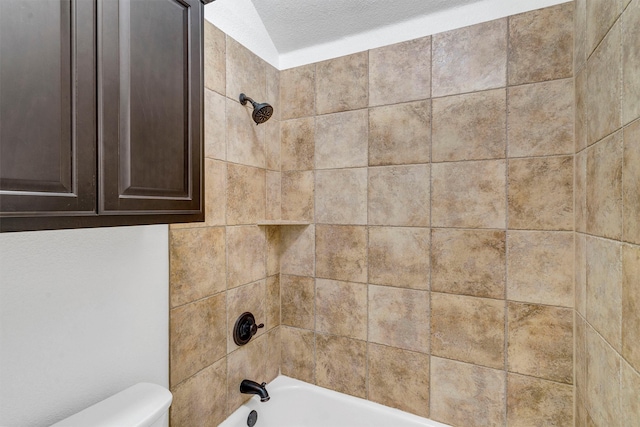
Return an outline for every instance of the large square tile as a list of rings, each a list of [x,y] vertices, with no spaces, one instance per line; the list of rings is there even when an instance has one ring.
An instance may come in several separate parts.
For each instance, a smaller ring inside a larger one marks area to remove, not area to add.
[[[283,220],[312,221],[314,217],[314,194],[315,180],[313,171],[287,171],[282,173],[282,206],[281,211]]]
[[[369,227],[369,242],[368,247],[369,283],[407,288],[427,290],[429,286],[429,257],[430,235],[428,228]]]
[[[367,342],[352,339],[345,337],[316,334],[316,385],[361,398],[366,398]]]
[[[365,226],[359,226],[316,225],[316,277],[331,279],[364,283],[367,279],[367,231]]]
[[[368,224],[373,225],[387,225],[428,227],[430,223],[430,165],[410,165],[408,166],[381,167],[369,168],[368,185]]]
[[[506,386],[506,375],[504,371],[469,364],[431,356],[431,404],[430,419],[456,426],[497,426],[504,425],[506,418],[505,392]]]
[[[506,95],[505,88],[487,91],[439,98],[432,100],[433,116],[432,132],[433,156],[433,162],[506,158]]]
[[[623,79],[622,102],[623,124],[628,123],[640,117],[640,80],[640,3],[637,1],[631,3],[622,16],[622,38],[623,48],[622,55]]]
[[[170,231],[169,253],[170,279],[170,303],[171,307],[179,306],[226,290],[225,227],[203,227],[190,229],[179,229]]]
[[[281,334],[280,335],[281,327],[277,327],[267,332],[267,345],[266,368],[266,376],[264,381],[268,383],[275,379],[280,374],[280,370],[282,357]]]
[[[405,289],[382,286],[369,285],[368,341],[399,348],[427,353],[429,349],[429,298],[429,293],[426,291]]]
[[[509,85],[515,85],[571,77],[573,70],[573,62],[574,6],[573,2],[563,4],[532,11],[509,17]]]
[[[587,236],[586,241],[586,268],[587,278],[586,319],[611,345],[619,351],[621,347],[622,299],[622,245],[618,242]]]
[[[227,227],[227,284],[229,289],[265,278],[266,274],[265,255],[266,257],[266,241],[264,229],[257,226],[237,226],[235,227]]]
[[[577,71],[583,69],[587,58],[587,0],[575,0],[574,25],[574,70]]]
[[[265,322],[267,330],[273,329],[281,324],[281,298],[280,275],[274,275],[266,278],[266,299],[265,303],[266,309],[266,320]]]
[[[213,158],[222,160],[226,160],[226,97],[206,88],[204,91],[204,146],[205,144],[204,152],[206,158]]]
[[[587,150],[587,189],[586,194],[587,218],[587,233],[615,239],[621,239],[623,230],[623,144],[622,132],[618,132],[601,141]],[[630,165],[631,169],[636,165]]]
[[[621,384],[620,380],[621,368],[621,361],[619,355],[592,328],[587,328],[587,391],[586,402],[589,413],[593,420],[593,426],[622,427],[620,408],[620,394]]]
[[[544,426],[573,426],[573,388],[569,385],[513,374],[508,374],[507,405],[508,425],[515,427]]]
[[[304,276],[315,276],[315,226],[309,225],[307,226],[292,226],[282,227],[281,236],[281,262],[280,266],[282,274],[286,274]]]
[[[266,172],[266,180],[265,187],[266,185],[265,215],[265,219],[272,220],[281,219],[282,215],[281,211],[282,199],[282,173],[268,170]]]
[[[259,102],[269,102],[264,100],[266,96],[266,63],[260,58],[233,38],[227,36],[226,45],[226,95],[231,99],[238,100],[240,93],[243,93]]]
[[[630,364],[636,369],[640,370],[640,246],[625,245],[623,248],[622,268],[623,272],[622,281],[622,353]]]
[[[429,412],[429,355],[381,345],[370,343],[368,347],[368,358],[369,400],[428,418]]]
[[[436,97],[502,87],[506,86],[507,54],[507,19],[500,19],[433,35],[432,96]]]
[[[193,375],[202,369],[212,364],[226,355],[226,295],[222,293],[215,296],[200,300],[171,310],[169,323],[170,359],[171,366],[170,377],[170,382],[172,386],[179,384],[185,379]]]
[[[182,383],[171,388],[173,396],[170,413],[171,425],[175,427],[188,427],[196,425],[218,425],[227,418],[226,409],[227,390],[226,383],[227,379],[226,364],[226,358],[223,358],[207,367]],[[219,403],[215,405],[210,404],[211,398]]]
[[[476,230],[432,229],[431,274],[431,291],[500,299],[504,298],[506,278],[506,238],[505,231]]]
[[[315,164],[316,169],[353,168],[367,166],[368,162],[368,109],[344,112],[320,116],[316,117]]]
[[[265,160],[266,168],[273,171],[281,171],[281,122],[277,120],[267,122],[263,125],[265,129]]]
[[[623,238],[626,241],[640,244],[640,201],[640,119],[624,129],[624,145],[622,173],[623,209],[623,229],[624,233]]]
[[[322,279],[316,279],[316,320],[315,329],[319,332],[362,340],[367,340],[367,284],[346,282]]]
[[[582,317],[586,317],[587,283],[586,237],[586,235],[580,233],[576,233],[575,240],[575,287],[574,291],[575,295],[575,309]]]
[[[205,87],[218,93],[224,96],[226,89],[226,34],[209,22],[205,20],[204,27],[204,83]]]
[[[485,161],[458,162],[433,164],[432,183],[432,225],[436,227],[493,228],[504,228],[506,220],[506,195],[505,191],[506,179],[505,169],[507,163],[503,160],[489,160]]]
[[[227,225],[250,224],[255,223],[265,218],[266,212],[266,173],[264,169],[227,163]]]
[[[266,276],[272,276],[280,273],[280,264],[282,253],[282,227],[278,226],[265,226],[266,244]]]
[[[507,282],[507,296],[509,300],[569,307],[574,307],[574,232],[567,232],[509,231],[507,237],[507,269],[508,273]]]
[[[431,354],[433,355],[499,369],[504,369],[505,326],[505,305],[503,300],[488,299],[457,295],[435,293],[431,293]]]
[[[638,394],[640,390],[640,375],[623,360],[621,360],[621,387],[620,391],[621,399],[621,417],[620,424],[624,426],[632,426],[637,425],[640,420],[640,399],[638,399]]]
[[[281,308],[282,324],[298,328],[313,330],[315,325],[315,282],[313,277],[307,277],[281,275]]]
[[[508,142],[509,157],[526,157],[565,154],[573,154],[574,150],[574,79],[564,79],[509,88],[508,95]]]
[[[316,64],[312,64],[280,71],[280,104],[281,108],[280,119],[285,120],[296,118],[313,116],[315,113],[315,96],[316,74]]]
[[[284,375],[314,384],[315,384],[315,332],[283,326],[281,326],[280,331],[281,335],[282,357],[281,373]]]
[[[580,71],[576,72],[574,89],[575,95],[575,144],[576,152],[582,150],[588,146],[588,133],[587,129],[588,123],[587,101],[588,97],[587,80],[587,74],[586,67],[583,67]]]
[[[374,166],[404,164],[430,163],[431,123],[431,100],[422,101],[371,108],[369,112],[369,165]]]
[[[299,170],[312,170],[314,166],[315,134],[315,122],[313,117],[306,117],[308,118],[292,119],[281,122],[281,165],[282,171]]]
[[[575,366],[574,371],[574,377],[575,393],[576,399],[584,403],[587,393],[587,340],[586,336],[587,330],[587,323],[582,316],[576,315],[574,318],[574,362]]]
[[[374,106],[424,99],[431,97],[431,37],[424,37],[408,41],[378,48],[369,51],[369,105]]]
[[[509,302],[508,307],[508,371],[573,385],[573,309]]]
[[[587,56],[591,54],[609,31],[621,12],[622,0],[587,0],[586,5],[587,23],[586,21],[587,35]]]
[[[367,224],[367,179],[368,173],[367,168],[357,168],[353,169],[325,170],[315,171],[315,200],[316,222],[327,224]]]
[[[622,52],[621,31],[621,26],[618,22],[611,30],[589,59],[587,65],[587,111],[589,120],[587,121],[588,143],[593,144],[621,127],[622,82],[621,71]],[[619,0],[591,0],[588,5],[593,3],[612,4]]]
[[[316,64],[316,106],[317,114],[322,114],[366,108],[368,104],[368,52],[361,52],[350,55],[324,61]]]
[[[575,155],[575,161],[574,165],[575,169],[574,180],[574,189],[575,195],[574,199],[575,227],[576,231],[586,233],[587,229],[587,219],[588,215],[587,200],[587,172],[588,154],[589,150],[583,150]]]
[[[509,177],[509,225],[509,229],[550,230],[573,230],[574,226],[573,197],[573,155],[564,157],[556,157],[513,159],[509,161],[508,173]]]

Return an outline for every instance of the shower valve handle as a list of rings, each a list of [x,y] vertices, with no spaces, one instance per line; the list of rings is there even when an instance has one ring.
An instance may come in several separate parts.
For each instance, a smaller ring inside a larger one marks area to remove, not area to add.
[[[264,323],[257,325],[254,323],[251,327],[251,335],[255,335],[256,334],[258,329],[260,328],[264,328]]]

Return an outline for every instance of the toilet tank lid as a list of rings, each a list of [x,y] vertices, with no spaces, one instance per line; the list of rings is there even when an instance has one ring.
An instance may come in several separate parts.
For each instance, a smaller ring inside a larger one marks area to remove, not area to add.
[[[172,393],[164,387],[150,383],[138,383],[55,424],[50,427],[83,427],[87,426],[98,427],[148,427],[167,411],[172,401]]]

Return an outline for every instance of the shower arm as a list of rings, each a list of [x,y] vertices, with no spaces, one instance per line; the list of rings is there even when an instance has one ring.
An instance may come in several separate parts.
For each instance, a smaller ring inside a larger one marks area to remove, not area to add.
[[[251,98],[247,96],[243,93],[241,93],[239,98],[241,105],[246,105],[247,101],[248,101],[253,105],[255,106],[258,103]]]

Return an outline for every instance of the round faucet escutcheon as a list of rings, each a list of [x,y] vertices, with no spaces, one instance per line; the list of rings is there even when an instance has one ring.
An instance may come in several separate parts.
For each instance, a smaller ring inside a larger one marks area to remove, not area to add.
[[[242,346],[248,343],[252,337],[256,334],[259,328],[264,328],[264,323],[256,324],[255,318],[253,314],[249,312],[246,312],[240,315],[235,324],[233,334],[234,341],[238,346]]]

